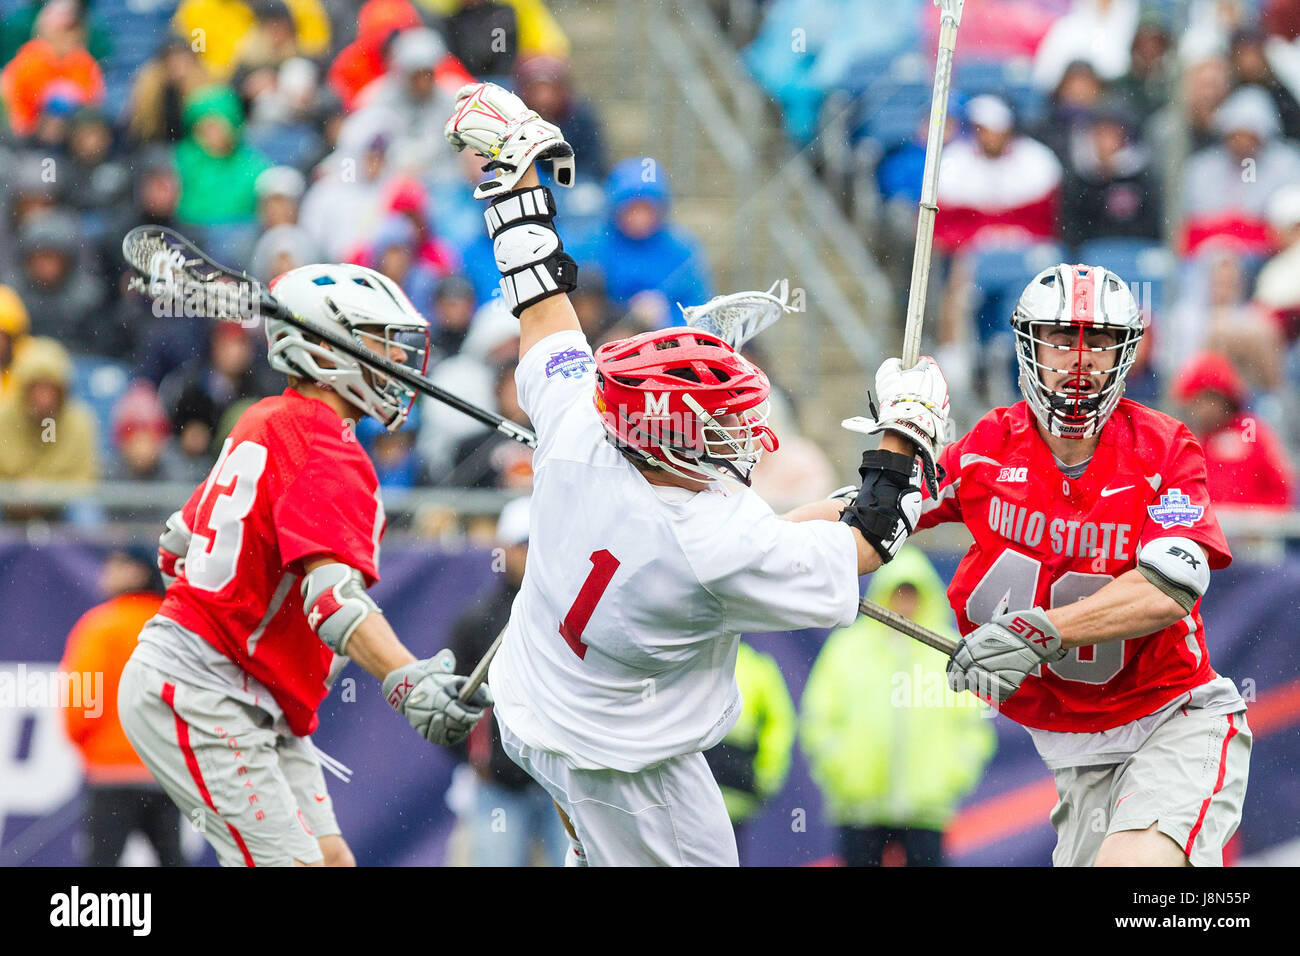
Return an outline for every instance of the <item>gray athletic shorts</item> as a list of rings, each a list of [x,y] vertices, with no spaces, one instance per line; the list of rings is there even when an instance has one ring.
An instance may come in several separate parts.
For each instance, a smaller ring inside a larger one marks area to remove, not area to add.
[[[288,866],[297,861],[312,863],[324,859],[317,839],[340,832],[320,765],[309,739],[275,733],[272,716],[260,708],[166,674],[133,657],[124,668],[119,690],[119,711],[125,735],[153,775],[189,820],[215,848],[222,866]]]
[[[1118,831],[1147,829],[1153,824],[1178,844],[1194,866],[1222,866],[1222,850],[1240,822],[1247,781],[1252,737],[1244,711],[1229,715],[1208,716],[1196,709],[1177,709],[1122,763],[1057,769],[1054,773],[1059,800],[1050,817],[1059,838],[1053,856],[1053,866],[1091,866],[1105,837]]]

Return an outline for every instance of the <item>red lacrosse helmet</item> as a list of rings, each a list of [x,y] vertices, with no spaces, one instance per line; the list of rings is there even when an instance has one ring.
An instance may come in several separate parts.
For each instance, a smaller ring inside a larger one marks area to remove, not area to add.
[[[671,327],[608,343],[596,351],[596,390],[593,401],[614,445],[655,467],[688,479],[707,480],[735,478],[748,485],[753,469],[764,451],[775,451],[779,442],[767,423],[770,386],[765,374],[717,336],[691,327]]]

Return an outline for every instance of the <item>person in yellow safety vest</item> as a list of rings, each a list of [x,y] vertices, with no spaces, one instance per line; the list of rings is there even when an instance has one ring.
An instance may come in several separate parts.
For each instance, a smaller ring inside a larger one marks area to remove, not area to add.
[[[942,837],[960,801],[975,788],[997,744],[990,711],[972,695],[952,693],[945,678],[946,656],[871,619],[864,617],[829,636],[811,671],[801,702],[800,739],[814,779],[823,794],[827,820],[838,828],[841,855],[848,866],[879,866],[902,850],[906,865],[943,865]],[[866,596],[937,632],[957,637],[941,580],[928,559],[915,547],[907,547],[872,575]]]
[[[745,824],[757,816],[768,799],[780,792],[788,774],[797,727],[795,707],[775,658],[742,641],[738,645],[736,676],[742,699],[741,712],[736,724],[720,744],[704,753],[722,793],[743,857],[743,829]]]

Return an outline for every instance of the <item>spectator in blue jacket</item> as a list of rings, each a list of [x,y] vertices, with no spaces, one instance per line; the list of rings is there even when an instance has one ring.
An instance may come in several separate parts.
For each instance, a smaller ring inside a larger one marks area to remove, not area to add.
[[[618,162],[611,172],[607,185],[610,221],[594,239],[572,250],[578,263],[597,268],[604,277],[609,299],[622,308],[638,293],[653,290],[663,295],[669,303],[700,304],[712,296],[709,270],[697,239],[668,221],[670,192],[663,166],[650,157],[634,157]]]

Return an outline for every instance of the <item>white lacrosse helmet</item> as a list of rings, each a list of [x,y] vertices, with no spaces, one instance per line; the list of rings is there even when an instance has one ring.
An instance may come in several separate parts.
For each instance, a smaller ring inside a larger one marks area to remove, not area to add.
[[[346,335],[360,345],[423,374],[429,353],[429,326],[397,284],[379,272],[353,264],[318,264],[299,267],[277,277],[269,286],[277,299],[298,317]],[[340,353],[300,329],[281,320],[269,319],[265,322],[270,366],[286,374],[302,377],[334,390],[358,409],[382,422],[391,431],[399,429],[409,413],[416,392],[378,369],[363,366],[356,358]]]
[[[1020,391],[1041,425],[1053,436],[1081,439],[1097,435],[1118,403],[1125,389],[1125,377],[1132,366],[1145,328],[1138,304],[1128,285],[1104,267],[1062,264],[1041,271],[1028,285],[1018,300],[1010,323],[1015,331]],[[1074,354],[1073,362],[1053,369],[1038,361],[1038,346]],[[1049,327],[1069,327],[1079,334],[1071,344],[1045,342],[1039,331]],[[1086,331],[1113,330],[1116,341],[1113,346],[1092,349],[1084,344]],[[1093,371],[1084,371],[1087,353],[1094,357],[1113,351],[1113,366]],[[1059,375],[1064,369],[1075,372],[1062,391],[1047,388],[1043,373]]]

